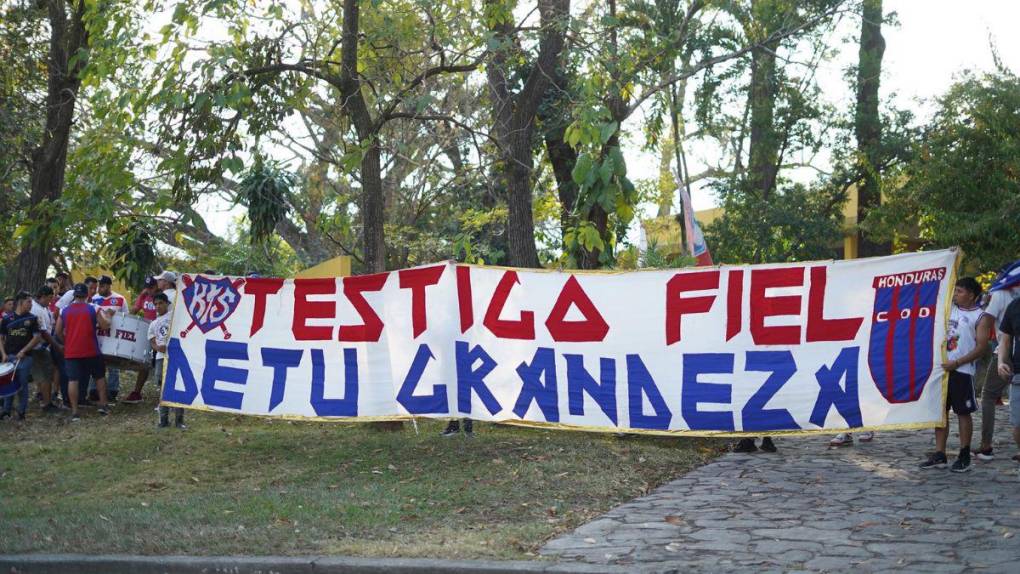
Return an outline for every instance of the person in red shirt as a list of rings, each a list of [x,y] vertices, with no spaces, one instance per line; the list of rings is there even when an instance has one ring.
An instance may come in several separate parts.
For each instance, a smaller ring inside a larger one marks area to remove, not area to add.
[[[156,280],[152,277],[147,277],[142,290],[136,299],[131,309],[131,313],[136,315],[140,314],[144,319],[151,322],[157,318],[157,312],[153,297],[156,292]]]
[[[150,323],[156,319],[158,315],[154,301],[154,296],[156,293],[156,280],[152,277],[148,277],[145,281],[144,287],[132,306],[131,310],[132,314],[140,314]],[[149,376],[151,368],[154,366],[155,360],[153,357],[153,363],[148,367],[139,369],[137,374],[135,387],[123,402],[126,404],[137,404],[142,402],[142,390]]]
[[[104,416],[108,414],[105,364],[99,348],[99,344],[96,332],[97,328],[109,329],[111,325],[109,317],[113,311],[109,309],[100,309],[86,302],[90,290],[85,284],[79,283],[74,286],[72,303],[63,309],[56,328],[58,338],[63,338],[65,365],[69,380],[68,389],[72,422],[79,421],[78,408],[79,380],[86,380],[90,377],[95,380],[99,401],[98,413]]]

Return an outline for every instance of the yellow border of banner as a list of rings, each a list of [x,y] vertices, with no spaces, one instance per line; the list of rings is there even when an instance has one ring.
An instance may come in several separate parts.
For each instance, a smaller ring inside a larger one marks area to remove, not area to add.
[[[600,433],[685,437],[715,437],[719,438],[773,436],[795,436],[836,433],[841,432],[857,432],[930,429],[943,425],[943,421],[934,421],[910,423],[900,423],[849,428],[830,428],[763,431],[735,431],[657,430],[572,425],[537,421],[512,420],[488,421],[473,419],[477,422],[537,429]],[[329,417],[248,413],[161,401],[160,406],[185,409],[202,412],[300,422],[322,422],[348,424],[383,422],[401,422],[423,419],[443,421],[465,418],[457,416],[443,416],[431,417],[407,415],[342,417]]]
[[[947,425],[948,414],[945,410],[948,392],[948,372],[943,372],[941,382],[943,415],[939,421],[904,423],[847,428],[830,428],[760,431],[740,431],[656,430],[572,425],[525,420],[476,421],[518,427],[583,432],[682,437],[739,438],[766,436],[802,436],[843,432],[867,432],[940,428]],[[301,422],[321,422],[355,424],[360,423],[410,421],[420,418],[435,420],[449,420],[461,418],[456,416],[428,417],[404,415],[343,417],[329,417],[244,413],[164,401],[161,387],[159,406],[222,414],[231,414],[268,419]],[[610,275],[639,272],[670,271],[666,269],[616,270],[596,270],[534,269],[459,263],[451,260],[447,262],[477,268],[537,272],[601,275]],[[952,247],[945,250],[957,252],[951,272],[949,285],[954,286],[963,255],[961,247]],[[947,293],[944,316],[944,329],[948,330],[949,318],[952,307],[952,291]],[[714,269],[726,267],[742,267],[748,265],[718,265],[709,267],[677,269]],[[181,292],[177,289],[171,320],[171,329]],[[794,263],[802,265],[817,263],[835,263],[835,259]],[[945,345],[941,345],[942,362],[949,360]],[[163,383],[165,386],[168,361],[163,362]],[[852,260],[857,261],[890,257],[878,256]],[[789,265],[779,263],[763,265]]]

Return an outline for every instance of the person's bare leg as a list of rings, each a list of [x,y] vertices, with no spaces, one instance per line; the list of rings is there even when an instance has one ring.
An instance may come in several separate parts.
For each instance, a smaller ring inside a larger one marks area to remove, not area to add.
[[[99,398],[99,407],[104,408],[108,407],[108,399],[106,379],[104,376],[103,378],[95,379],[96,387]]]
[[[42,399],[42,406],[49,405],[52,401],[52,380],[47,381],[40,381],[38,385],[39,389]]]
[[[945,453],[948,436],[948,427],[946,426],[935,428],[936,447],[935,451]]]
[[[78,404],[79,388],[78,381],[74,380],[70,380],[68,386],[68,398],[70,405],[72,418],[73,417],[78,415]]]
[[[973,417],[969,414],[958,416],[960,437],[960,447],[970,449],[973,431]]]
[[[147,366],[137,371],[136,378],[136,382],[134,392],[141,393],[145,383],[149,376],[150,370]]]

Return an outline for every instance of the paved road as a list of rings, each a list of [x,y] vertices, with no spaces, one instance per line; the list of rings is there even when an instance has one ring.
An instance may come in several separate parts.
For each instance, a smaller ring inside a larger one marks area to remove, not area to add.
[[[962,475],[939,470],[918,471],[917,467],[933,444],[932,431],[879,432],[874,442],[830,449],[822,436],[777,439],[779,454],[729,454],[548,543],[541,552],[549,557],[595,564],[628,565],[636,571],[888,571],[961,572],[972,569],[990,572],[1020,572],[1020,477],[1008,428],[1006,408],[997,413],[996,461],[985,463],[976,462],[973,471]],[[950,464],[959,443],[955,431],[950,439]]]

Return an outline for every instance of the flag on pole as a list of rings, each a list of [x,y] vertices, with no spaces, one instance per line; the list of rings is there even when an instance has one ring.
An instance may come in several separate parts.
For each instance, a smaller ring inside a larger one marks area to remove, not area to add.
[[[703,233],[694,215],[691,198],[688,188],[681,182],[679,186],[683,208],[684,226],[686,237],[686,243],[690,254],[696,258],[697,262],[697,266],[710,266],[714,264],[709,250],[705,241]]]

